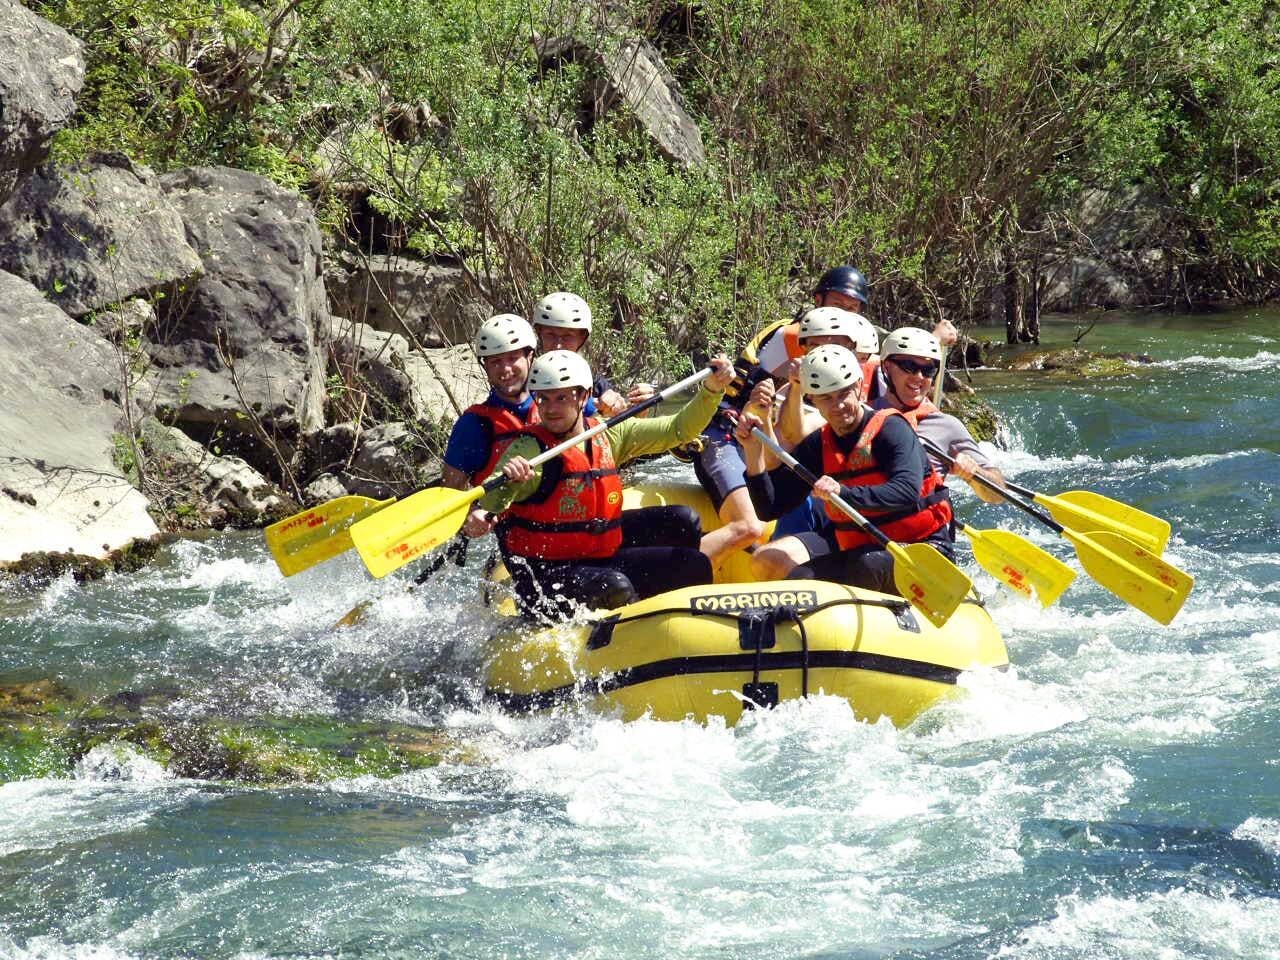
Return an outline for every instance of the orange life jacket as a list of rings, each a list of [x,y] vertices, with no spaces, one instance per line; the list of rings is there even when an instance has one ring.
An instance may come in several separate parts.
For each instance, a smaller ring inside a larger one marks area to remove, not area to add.
[[[529,426],[540,423],[540,418],[536,402],[530,405],[527,421],[521,419],[519,412],[503,407],[482,403],[471,405],[464,413],[472,413],[484,421],[489,432],[490,452],[489,458],[483,467],[471,474],[470,480],[473,485],[479,485],[491,475],[501,457],[514,438]]]
[[[860,365],[862,372],[862,380],[859,391],[859,400],[864,403],[868,402],[871,387],[880,365],[879,359],[873,355]]]
[[[622,483],[608,442],[603,432],[588,440],[589,452],[584,451],[584,444],[575,445],[561,455],[559,475],[552,485],[555,470],[543,469],[544,481],[531,497],[511,505],[500,520],[496,530],[505,551],[515,555],[546,560],[572,560],[609,558],[621,547]],[[524,429],[524,434],[535,438],[544,451],[561,442],[540,424]],[[598,421],[594,418],[585,418],[586,427],[594,426]]]
[[[910,543],[922,541],[953,521],[948,492],[936,470],[930,464],[915,504],[911,507],[897,511],[859,511],[891,540]],[[889,477],[875,460],[871,451],[872,442],[890,416],[900,415],[899,411],[887,408],[875,411],[865,422],[854,446],[847,454],[839,449],[834,431],[826,424],[822,429],[823,472],[843,485],[856,486],[872,486],[886,483]],[[826,510],[834,525],[838,545],[845,550],[876,543],[873,538],[860,530],[845,514],[832,504],[825,503]]]

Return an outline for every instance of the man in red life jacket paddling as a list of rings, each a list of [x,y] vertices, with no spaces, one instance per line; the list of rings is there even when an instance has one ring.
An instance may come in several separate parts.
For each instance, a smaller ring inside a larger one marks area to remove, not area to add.
[[[688,508],[648,508],[623,512],[619,465],[637,457],[658,453],[696,437],[714,414],[734,370],[725,355],[710,361],[714,371],[679,412],[671,416],[627,419],[538,468],[530,466],[530,459],[597,422],[583,413],[594,379],[583,357],[563,349],[539,356],[531,367],[528,385],[539,409],[541,422],[513,440],[496,467],[511,481],[480,499],[479,507],[499,517],[495,531],[522,610],[554,619],[570,614],[576,602],[595,608],[612,608],[679,587],[712,582],[711,562],[698,549],[700,525],[688,521]]]
[[[853,352],[836,345],[822,345],[807,354],[800,367],[800,384],[826,424],[805,438],[791,452],[798,461],[820,477],[812,492],[824,501],[834,529],[835,544],[792,569],[790,577],[826,579],[889,593],[895,593],[892,556],[828,502],[837,494],[896,542],[926,542],[951,559],[954,539],[950,498],[908,421],[896,410],[871,411],[860,400],[862,368]],[[787,468],[779,465],[750,431],[758,426],[771,434],[773,426],[749,411],[743,417],[736,434],[746,456],[748,489],[758,514],[765,519],[785,514],[809,496],[810,487]]]
[[[526,320],[514,314],[498,314],[481,324],[473,340],[473,347],[492,389],[485,400],[468,408],[454,425],[443,458],[441,484],[451,489],[468,490],[488,477],[512,438],[527,426],[538,422],[538,411],[525,385],[537,343],[534,331]],[[492,529],[492,520],[478,507],[471,510],[461,532],[470,537],[480,537]]]

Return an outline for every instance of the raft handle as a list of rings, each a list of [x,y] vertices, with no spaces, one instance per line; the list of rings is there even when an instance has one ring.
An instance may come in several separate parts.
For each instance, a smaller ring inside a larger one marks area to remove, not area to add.
[[[606,617],[594,623],[585,645],[587,650],[596,650],[604,648],[611,643],[615,626],[620,622],[620,615],[615,614]]]

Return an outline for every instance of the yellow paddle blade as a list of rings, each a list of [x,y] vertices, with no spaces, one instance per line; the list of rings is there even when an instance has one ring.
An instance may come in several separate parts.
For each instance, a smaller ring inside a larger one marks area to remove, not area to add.
[[[348,529],[352,524],[394,502],[395,497],[380,501],[364,496],[351,495],[333,499],[264,528],[264,539],[283,576],[289,577],[351,549],[353,545]]]
[[[403,500],[354,524],[350,530],[351,539],[370,573],[378,579],[399,568],[456,535],[466,518],[468,506],[482,497],[486,490],[481,486],[462,491],[441,487],[422,490]]]
[[[1071,541],[1086,572],[1096,581],[1117,596],[1162,624],[1169,624],[1182,606],[1194,585],[1194,580],[1190,575],[1166,562],[1140,545],[1124,537],[1105,531],[1081,533],[1065,529],[1063,535]]]
[[[971,590],[972,584],[969,578],[949,560],[934,548],[924,543],[902,544],[887,542],[887,548],[894,559],[894,581],[900,593],[934,625],[941,628]]]
[[[1053,517],[1062,525],[1077,531],[1105,531],[1125,537],[1158,556],[1163,553],[1170,537],[1171,527],[1167,521],[1128,505],[1091,491],[1078,490],[1064,492],[1055,496],[1036,493],[1033,500],[1047,508]]]
[[[965,525],[962,530],[969,536],[976,561],[988,572],[1016,592],[1030,599],[1034,595],[1044,608],[1054,603],[1075,579],[1075,571],[1060,560],[1023,537],[1006,530],[978,530]]]

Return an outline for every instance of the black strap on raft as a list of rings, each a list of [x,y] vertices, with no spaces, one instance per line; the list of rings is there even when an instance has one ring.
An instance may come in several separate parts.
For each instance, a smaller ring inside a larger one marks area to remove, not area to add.
[[[776,684],[762,685],[759,678],[761,670],[763,650],[776,646],[776,624],[791,622],[797,625],[801,642],[802,696],[807,697],[809,693],[809,646],[803,613],[793,606],[785,605],[774,608],[737,614],[740,648],[754,651],[753,676],[749,687],[756,692],[763,692],[763,686],[773,687],[770,707],[777,703]]]
[[[464,566],[466,562],[468,546],[470,539],[463,534],[459,534],[447,543],[446,549],[432,556],[424,568],[415,578],[414,583],[420,585],[424,583],[432,576],[447,562],[451,561],[458,566]]]

